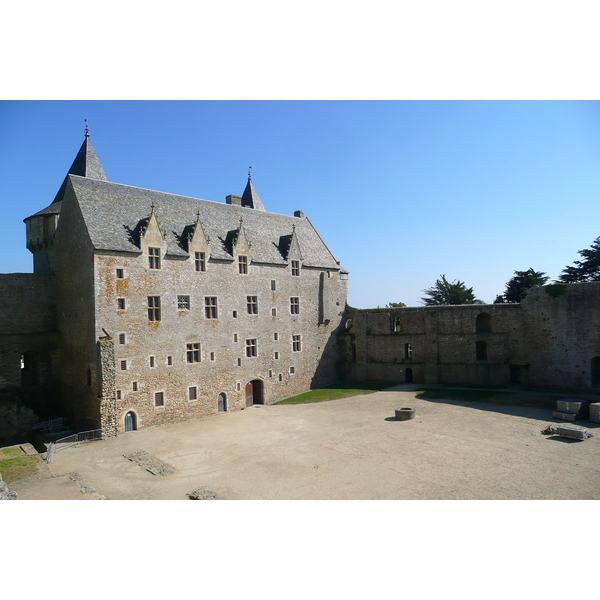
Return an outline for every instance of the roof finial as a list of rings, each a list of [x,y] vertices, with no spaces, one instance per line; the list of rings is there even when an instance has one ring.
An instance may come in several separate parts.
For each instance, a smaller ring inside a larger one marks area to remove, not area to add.
[[[85,138],[88,139],[89,139],[89,131],[88,120],[89,119],[85,118]]]
[[[248,168],[248,180],[251,181],[251,171],[250,171],[252,167],[250,165]]]

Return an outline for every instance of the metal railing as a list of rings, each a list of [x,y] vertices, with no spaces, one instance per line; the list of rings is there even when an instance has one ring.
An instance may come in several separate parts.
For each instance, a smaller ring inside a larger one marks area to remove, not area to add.
[[[102,429],[96,429],[82,432],[62,438],[50,443],[47,450],[46,457],[46,462],[50,463],[55,453],[75,445],[91,441],[102,440]]]

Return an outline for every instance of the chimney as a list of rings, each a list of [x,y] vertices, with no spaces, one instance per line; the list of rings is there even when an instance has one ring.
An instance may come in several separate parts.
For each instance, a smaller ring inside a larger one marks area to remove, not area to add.
[[[297,210],[294,212],[294,216],[300,218],[304,218],[304,212],[301,210]]]
[[[230,195],[226,196],[226,203],[229,204],[234,205],[241,206],[241,197],[236,195]]]

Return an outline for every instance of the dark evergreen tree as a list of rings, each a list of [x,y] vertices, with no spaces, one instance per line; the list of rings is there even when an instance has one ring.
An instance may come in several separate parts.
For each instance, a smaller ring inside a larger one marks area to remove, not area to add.
[[[402,302],[390,302],[384,307],[387,308],[397,308],[406,307],[406,304]]]
[[[519,302],[526,296],[526,291],[532,287],[546,284],[549,278],[545,273],[535,271],[532,267],[525,271],[515,271],[513,277],[507,282],[504,294],[497,296],[495,303],[503,303],[501,302],[514,303]]]
[[[473,292],[473,288],[466,288],[465,283],[457,280],[449,283],[443,274],[440,279],[438,279],[432,287],[422,291],[427,295],[420,300],[426,305],[450,305],[473,304],[479,304],[483,301],[476,299]]]
[[[600,281],[600,237],[597,237],[590,247],[577,252],[584,258],[580,261],[574,261],[574,265],[565,267],[559,277],[559,281],[567,283],[594,281]]]

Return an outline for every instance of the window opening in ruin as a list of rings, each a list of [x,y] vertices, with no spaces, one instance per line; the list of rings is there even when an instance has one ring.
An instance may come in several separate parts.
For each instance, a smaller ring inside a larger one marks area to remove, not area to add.
[[[135,412],[129,411],[124,418],[124,426],[125,432],[135,431],[137,428]]]
[[[190,310],[190,296],[186,295],[178,295],[177,298],[178,310]]]
[[[160,248],[149,248],[148,251],[149,269],[161,269],[160,260]]]
[[[137,390],[138,392],[138,382],[132,382],[132,391],[136,392]]]
[[[276,291],[276,280],[271,280],[271,291]]]
[[[600,387],[600,357],[594,357],[591,361],[591,385],[594,387]]]
[[[258,314],[258,307],[257,296],[247,296],[247,313],[250,314]]]
[[[164,392],[155,392],[154,399],[155,397],[155,399],[154,403],[155,407],[163,407],[164,405]]]
[[[125,310],[125,298],[118,298],[117,301],[117,306],[118,310]]]
[[[412,344],[408,343],[405,343],[404,348],[404,356],[405,360],[413,359],[412,358]]]
[[[257,340],[255,339],[246,339],[246,356],[249,357],[256,357],[257,355]]]
[[[292,338],[292,348],[293,352],[300,352],[301,350],[301,335],[293,335]]]
[[[227,411],[227,398],[225,393],[220,393],[218,396],[218,412],[223,412]]]
[[[480,341],[476,342],[476,360],[481,361],[486,361],[487,359],[487,345],[485,341]]]
[[[190,343],[186,345],[186,349],[187,363],[196,363],[200,362],[200,343]]]
[[[188,400],[191,401],[197,400],[197,386],[193,386],[188,388]]]
[[[492,331],[491,326],[491,315],[487,313],[480,313],[476,318],[476,333],[489,333]]]
[[[116,269],[116,277],[119,279],[123,279],[124,277],[124,270],[122,269]]]
[[[148,296],[148,320],[153,322],[161,320],[160,297],[158,296]]]
[[[120,333],[118,337],[119,344],[121,345],[125,345],[126,341],[126,334],[124,333]]]
[[[291,272],[292,276],[300,277],[300,262],[296,260],[292,260],[291,263]]]
[[[396,315],[394,318],[394,332],[401,332],[402,328],[401,317]]]
[[[217,304],[217,297],[205,297],[205,313],[206,319],[218,319]]]
[[[206,270],[206,260],[205,253],[203,252],[195,252],[195,270],[199,272],[205,272]]]
[[[291,314],[299,314],[300,310],[300,308],[299,297],[291,297],[290,300],[290,310]]]
[[[247,256],[238,256],[238,269],[240,274],[247,274],[248,272],[248,265]]]
[[[86,377],[86,382],[88,386],[91,386],[92,384],[92,376],[91,367],[89,367],[87,368]]]

